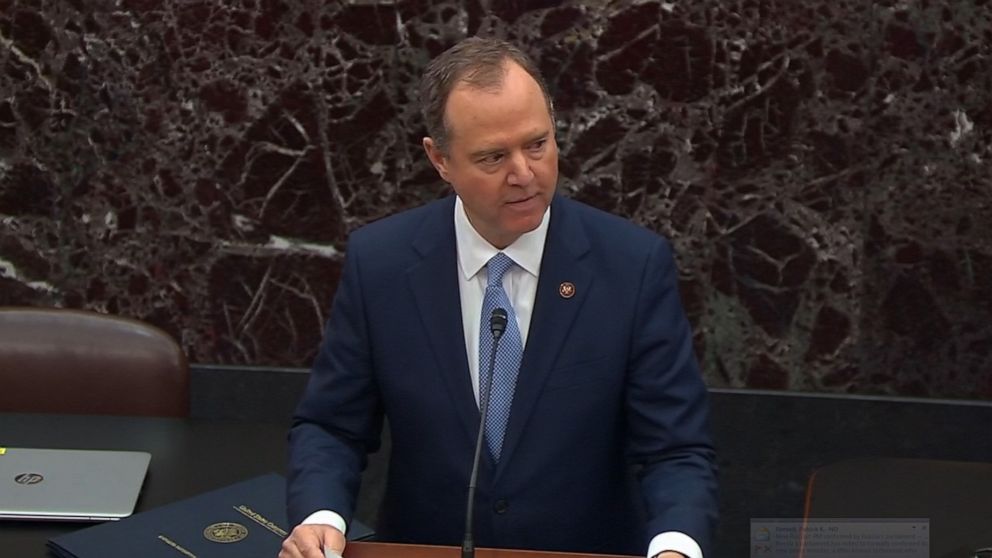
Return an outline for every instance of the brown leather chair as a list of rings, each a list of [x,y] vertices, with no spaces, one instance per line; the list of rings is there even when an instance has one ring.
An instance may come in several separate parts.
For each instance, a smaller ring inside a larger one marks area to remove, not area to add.
[[[158,328],[136,320],[80,310],[5,307],[0,309],[0,412],[25,412],[186,417],[189,413],[189,368],[184,352],[171,336]]]
[[[992,463],[899,458],[864,458],[846,460],[826,465],[814,471],[808,482],[806,493],[804,533],[810,523],[818,519],[836,518],[853,521],[879,519],[911,518],[928,520],[930,546],[928,555],[934,558],[971,558],[980,554],[979,550],[992,545]],[[801,558],[813,557],[814,552],[803,552]]]

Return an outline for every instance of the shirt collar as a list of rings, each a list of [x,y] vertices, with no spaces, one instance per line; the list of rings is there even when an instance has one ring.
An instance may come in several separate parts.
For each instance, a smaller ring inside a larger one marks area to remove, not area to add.
[[[456,196],[454,211],[454,220],[457,249],[460,269],[465,280],[469,280],[477,274],[499,250],[494,247],[478,233],[468,220],[462,200]],[[502,251],[520,267],[535,277],[538,276],[550,219],[550,204],[538,227],[522,235]]]

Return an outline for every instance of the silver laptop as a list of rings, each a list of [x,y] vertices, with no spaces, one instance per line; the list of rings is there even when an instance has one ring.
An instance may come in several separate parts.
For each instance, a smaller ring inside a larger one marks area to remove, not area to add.
[[[8,448],[0,447],[0,519],[37,520],[97,521],[118,520],[133,513],[151,458],[150,453],[129,451]]]

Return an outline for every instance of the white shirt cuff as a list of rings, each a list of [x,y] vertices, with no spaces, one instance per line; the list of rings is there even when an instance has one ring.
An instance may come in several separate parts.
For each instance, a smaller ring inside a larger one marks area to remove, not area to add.
[[[683,533],[674,531],[660,533],[652,539],[648,548],[647,557],[650,558],[663,551],[674,551],[682,554],[689,558],[703,558],[702,550],[697,542],[689,536]]]
[[[339,530],[342,534],[346,534],[347,530],[347,526],[343,518],[338,513],[328,510],[318,510],[304,519],[301,524],[318,524],[329,525]]]

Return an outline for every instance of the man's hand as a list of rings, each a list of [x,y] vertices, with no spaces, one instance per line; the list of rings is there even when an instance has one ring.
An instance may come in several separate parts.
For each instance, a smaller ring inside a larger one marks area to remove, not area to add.
[[[342,555],[346,542],[344,535],[337,529],[331,526],[322,524],[302,524],[295,527],[288,537],[284,540],[278,558],[325,558],[325,551],[329,551],[338,555]]]

